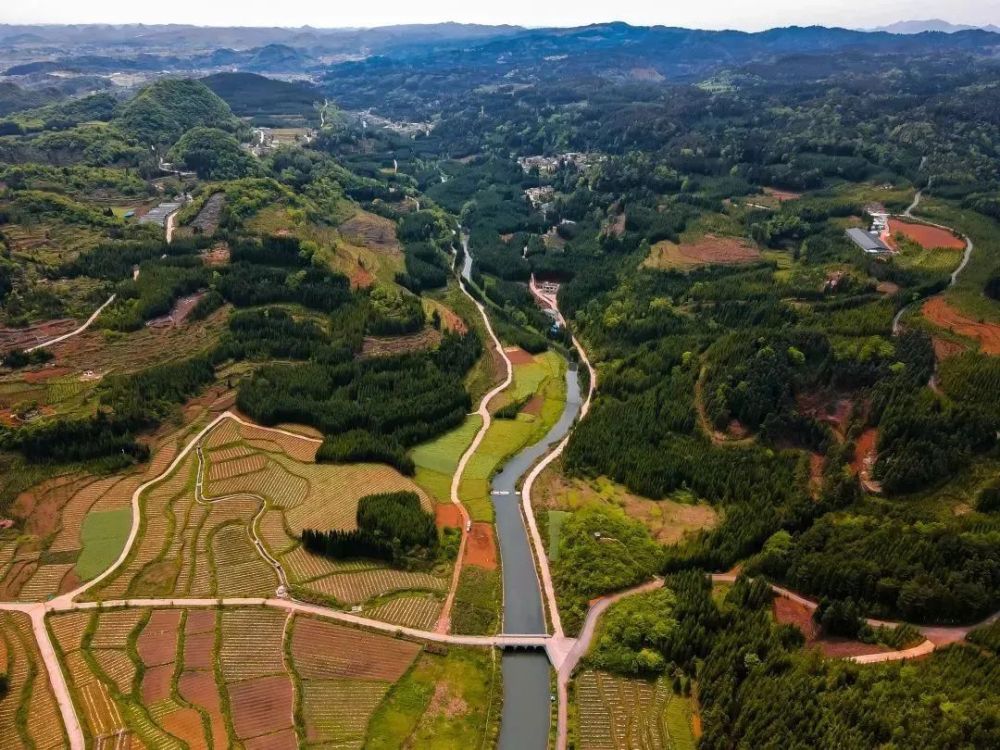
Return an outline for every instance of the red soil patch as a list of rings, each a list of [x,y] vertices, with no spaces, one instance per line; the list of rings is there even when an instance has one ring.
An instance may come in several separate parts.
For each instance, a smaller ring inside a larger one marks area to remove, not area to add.
[[[287,729],[275,733],[248,740],[243,743],[246,750],[295,750],[298,746],[297,738],[294,729]]]
[[[776,188],[764,187],[763,192],[767,195],[775,198],[780,202],[782,202],[799,199],[803,194],[790,191],[781,190]]]
[[[41,537],[45,537],[57,530],[61,524],[61,511],[75,493],[92,482],[95,478],[78,475],[64,475],[43,482],[17,496],[11,510],[12,518],[24,520],[24,533]]]
[[[534,362],[533,356],[519,347],[510,347],[504,349],[507,356],[513,365],[522,364],[528,364]]]
[[[463,521],[460,509],[454,503],[440,503],[435,506],[435,519],[437,528],[441,529],[446,527],[457,528],[461,528]]]
[[[213,669],[213,653],[216,635],[214,631],[202,632],[185,636],[183,662],[185,669]]]
[[[227,685],[234,728],[238,738],[244,739],[272,733],[290,727],[292,721],[293,699],[293,690],[290,678],[286,674],[253,679]]]
[[[1000,354],[1000,325],[996,324],[979,322],[962,314],[939,296],[935,296],[925,303],[922,309],[923,315],[934,324],[958,334],[976,339],[980,344],[981,352],[988,354]]]
[[[359,262],[354,266],[350,275],[350,284],[352,289],[365,288],[371,287],[375,281],[375,277]]]
[[[868,644],[844,638],[823,636],[812,618],[812,611],[805,605],[782,596],[776,596],[771,607],[775,618],[779,623],[795,625],[806,638],[806,647],[818,647],[824,656],[832,658],[843,658],[858,655],[884,652],[891,649],[875,644]]]
[[[843,438],[843,429],[852,411],[853,403],[850,398],[840,398],[836,394],[816,393],[801,393],[796,396],[796,402],[800,412],[817,420],[831,425],[839,435]]]
[[[171,734],[187,742],[189,747],[194,748],[206,746],[206,741],[200,714],[196,710],[189,708],[181,708],[165,714],[159,722],[164,729]]]
[[[893,249],[897,249],[894,242],[895,235],[902,235],[908,239],[915,242],[925,249],[942,249],[965,250],[965,242],[948,230],[919,223],[907,222],[890,217],[888,237],[884,239]]]
[[[298,673],[303,680],[336,678],[340,677],[394,682],[402,677],[420,650],[418,644],[355,630],[319,620],[296,618],[292,638],[292,656]]]
[[[937,337],[932,337],[932,343],[936,359],[940,361],[961,353],[965,351],[965,347],[958,343],[950,341]]]
[[[169,663],[145,669],[143,676],[142,687],[142,699],[147,705],[171,696],[171,680],[174,669],[174,663]]]
[[[537,416],[541,414],[542,407],[544,403],[544,398],[540,393],[536,393],[532,397],[521,409],[522,413],[530,414]]]
[[[60,594],[67,593],[74,590],[80,586],[82,582],[75,570],[70,570],[63,578],[59,586],[57,593]]]
[[[211,610],[193,610],[188,612],[185,625],[185,635],[189,636],[196,633],[202,633],[210,631],[214,633],[216,621],[216,613]]]
[[[137,640],[136,645],[139,656],[147,667],[171,663],[175,660],[178,630],[182,610],[155,610]]]
[[[855,472],[864,475],[869,474],[876,455],[876,448],[878,432],[877,428],[867,428],[858,438],[855,445],[855,454],[852,466]]]
[[[45,382],[43,381],[68,374],[72,371],[68,368],[62,367],[46,367],[39,370],[30,371],[23,374],[23,378],[25,382],[32,383]]]
[[[229,743],[225,720],[221,712],[221,703],[213,672],[195,672],[185,671],[180,677],[178,683],[178,693],[188,702],[205,710],[210,720],[214,748],[228,747]]]
[[[821,454],[817,453],[810,453],[810,487],[817,496],[822,484],[822,478],[825,461],[825,457]]]
[[[806,638],[807,643],[815,642],[820,634],[818,628],[812,617],[812,613],[805,605],[782,596],[775,596],[772,605],[772,611],[776,621],[782,624],[791,624],[798,628]]]
[[[0,327],[0,351],[8,351],[14,349],[24,349],[75,330],[79,324],[75,319],[60,319],[38,323],[22,328],[14,328]]]
[[[231,255],[229,245],[225,242],[220,242],[201,255],[203,263],[207,266],[213,267],[225,265],[229,263]]]
[[[467,540],[464,560],[465,564],[477,566],[490,570],[495,570],[497,566],[496,551],[492,524],[483,522],[473,524]]]
[[[889,281],[881,281],[876,286],[876,291],[883,294],[890,295],[897,293],[900,288],[897,284]]]
[[[823,655],[829,658],[846,658],[855,656],[886,652],[893,650],[878,644],[869,644],[838,637],[826,637],[819,640],[817,644],[820,648]]]

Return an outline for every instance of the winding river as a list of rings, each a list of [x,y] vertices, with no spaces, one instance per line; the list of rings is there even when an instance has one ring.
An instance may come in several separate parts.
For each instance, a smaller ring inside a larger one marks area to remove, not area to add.
[[[582,401],[577,368],[571,363],[566,372],[566,401],[559,419],[542,439],[526,447],[509,459],[491,481],[491,497],[495,513],[495,526],[500,552],[503,587],[503,634],[543,634],[547,632],[541,589],[521,508],[520,495],[517,489],[518,481],[568,433],[579,414]],[[548,745],[551,704],[550,664],[546,655],[540,652],[506,652],[502,659],[504,698],[498,750],[545,750]],[[472,257],[469,252],[467,238],[463,236],[464,259],[461,276],[471,284]]]

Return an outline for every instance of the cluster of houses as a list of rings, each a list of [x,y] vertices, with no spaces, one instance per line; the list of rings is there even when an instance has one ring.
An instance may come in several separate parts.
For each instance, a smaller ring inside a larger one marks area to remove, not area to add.
[[[527,173],[536,168],[540,174],[552,174],[558,171],[563,165],[572,164],[579,169],[583,169],[603,158],[598,155],[575,152],[568,152],[554,156],[535,156],[519,157],[518,162],[524,172]]]

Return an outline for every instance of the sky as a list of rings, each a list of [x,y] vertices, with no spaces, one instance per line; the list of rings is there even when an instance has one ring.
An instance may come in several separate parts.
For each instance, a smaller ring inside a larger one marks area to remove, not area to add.
[[[0,0],[0,23],[184,23],[209,26],[366,27],[406,23],[431,23],[444,21],[535,26],[574,26],[617,19],[639,25],[657,24],[692,28],[758,30],[780,26],[817,24],[853,28],[867,28],[902,20],[936,18],[973,25],[1000,24],[1000,0],[835,0],[622,0],[600,3],[577,0],[504,0],[500,2],[477,2],[473,0],[297,0],[289,3],[276,0],[169,0],[165,2],[126,0]]]

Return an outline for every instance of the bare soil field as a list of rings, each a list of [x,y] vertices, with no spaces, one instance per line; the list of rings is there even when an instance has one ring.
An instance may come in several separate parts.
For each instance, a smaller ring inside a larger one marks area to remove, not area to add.
[[[211,267],[223,266],[228,264],[230,260],[230,249],[228,243],[222,241],[214,245],[211,249],[204,251],[201,255],[202,260],[205,265]]]
[[[240,739],[244,740],[292,727],[293,691],[290,675],[276,675],[227,684],[230,706],[235,732]]]
[[[953,307],[944,299],[940,296],[935,296],[925,303],[922,308],[923,316],[934,324],[957,334],[977,340],[983,353],[990,354],[1000,354],[1000,324],[980,322],[964,315]]]
[[[185,297],[177,301],[169,314],[148,321],[146,325],[153,328],[174,327],[181,326],[201,299],[205,296],[206,292],[200,292]]]
[[[806,638],[805,648],[818,647],[823,655],[832,658],[844,658],[853,656],[885,652],[891,650],[879,644],[868,644],[846,638],[823,636],[813,619],[811,610],[802,604],[782,596],[776,596],[772,605],[772,611],[776,621],[783,624],[791,624],[798,628]]]
[[[441,333],[433,328],[428,326],[416,333],[398,336],[379,337],[371,336],[364,337],[361,354],[362,357],[389,356],[432,349],[441,342]]]
[[[894,249],[898,249],[894,240],[897,235],[901,235],[918,244],[925,249],[939,249],[964,250],[966,242],[949,231],[941,228],[914,222],[909,222],[894,218],[889,218],[889,231],[885,240]]]
[[[435,505],[435,518],[436,524],[439,529],[448,527],[455,528],[460,528],[462,525],[462,517],[459,507],[451,503],[440,503]]]
[[[686,270],[705,265],[735,265],[751,263],[760,259],[761,255],[759,251],[740,238],[719,236],[708,234],[696,242],[683,243],[679,245],[668,241],[657,242],[651,249],[650,256],[643,262],[647,267],[670,270]]]
[[[967,348],[956,342],[950,341],[940,337],[932,337],[932,343],[936,360],[941,361],[966,351]]]
[[[38,344],[58,336],[66,334],[74,330],[81,324],[77,320],[67,318],[37,323],[23,328],[0,327],[0,352],[5,352],[15,349],[24,349]]]
[[[510,347],[505,347],[505,353],[513,365],[524,364],[530,364],[534,362],[534,357],[529,353],[519,347],[514,346]]]
[[[775,188],[765,187],[763,190],[765,194],[774,198],[781,202],[789,201],[798,199],[802,197],[803,194]]]
[[[415,643],[345,627],[330,622],[297,616],[293,625],[291,651],[297,673],[304,680],[342,678],[395,681],[401,678],[420,651],[420,646]]]
[[[362,211],[339,226],[338,230],[342,236],[349,241],[382,253],[391,254],[400,254],[402,249],[396,235],[396,226],[394,222],[386,218],[367,212]]]
[[[876,291],[883,294],[890,295],[897,293],[899,291],[900,287],[893,282],[887,281],[881,281],[876,286]]]
[[[492,523],[478,522],[473,524],[466,544],[464,564],[473,565],[494,571],[497,567],[496,544],[494,538],[493,527]]]

